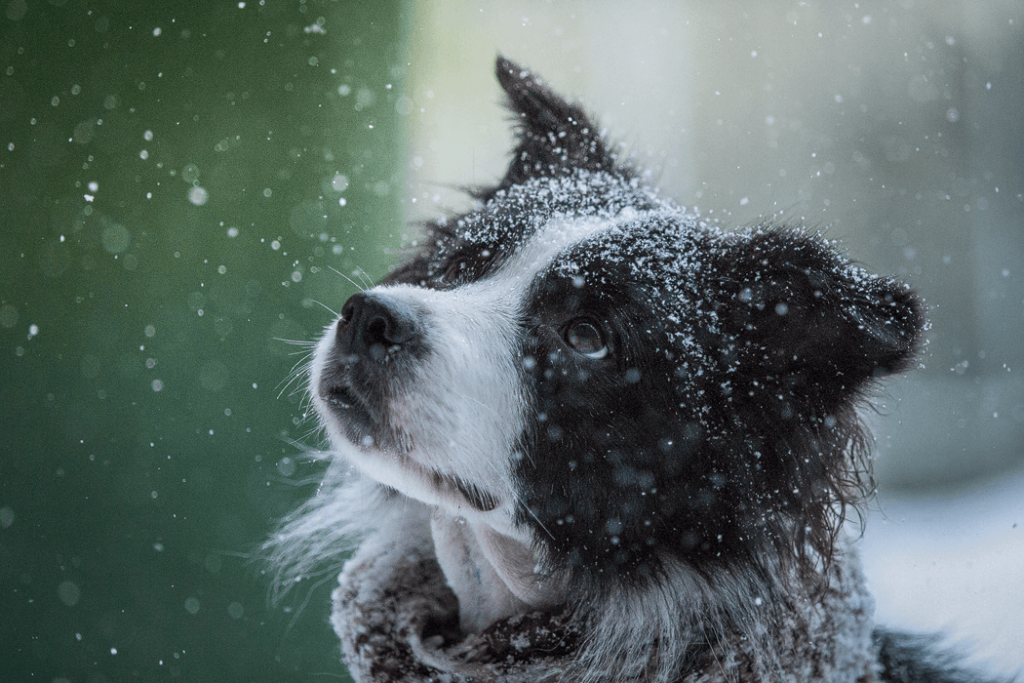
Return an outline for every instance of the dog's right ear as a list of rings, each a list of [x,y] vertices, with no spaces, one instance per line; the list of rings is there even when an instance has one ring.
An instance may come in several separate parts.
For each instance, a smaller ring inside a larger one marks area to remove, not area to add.
[[[723,300],[719,313],[726,342],[722,348],[725,373],[742,385],[733,402],[747,401],[759,411],[777,410],[770,419],[784,421],[798,415],[824,417],[852,402],[873,379],[912,368],[926,325],[923,304],[909,287],[895,280],[869,275],[833,251],[820,237],[811,237],[793,229],[756,230],[732,235],[732,246],[721,253],[719,278]]]
[[[537,177],[555,177],[567,175],[575,169],[608,173],[621,177],[628,177],[632,175],[628,169],[618,165],[614,154],[609,151],[597,128],[580,108],[567,102],[543,84],[537,75],[500,56],[496,63],[496,75],[508,98],[507,105],[516,118],[518,142],[506,175],[498,186],[480,194],[484,200],[498,190],[507,188]]]

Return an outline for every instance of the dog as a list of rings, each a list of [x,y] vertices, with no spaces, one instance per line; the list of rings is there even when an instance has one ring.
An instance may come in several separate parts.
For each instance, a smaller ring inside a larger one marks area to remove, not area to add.
[[[878,630],[845,519],[872,491],[867,435],[856,411],[880,378],[913,368],[926,324],[923,303],[905,283],[868,273],[839,254],[829,241],[793,226],[763,225],[728,233],[659,196],[586,114],[525,69],[500,57],[495,68],[518,132],[510,164],[500,183],[476,191],[474,209],[429,223],[425,236],[383,281],[350,297],[314,348],[307,387],[333,459],[318,495],[287,520],[269,546],[289,582],[356,543],[335,591],[333,618],[351,674],[358,681],[973,681],[923,638]]]

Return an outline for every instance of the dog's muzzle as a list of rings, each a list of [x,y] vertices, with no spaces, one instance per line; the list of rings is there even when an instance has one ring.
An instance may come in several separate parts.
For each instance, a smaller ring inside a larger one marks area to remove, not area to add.
[[[379,444],[385,436],[389,403],[394,393],[410,375],[412,367],[425,353],[424,336],[419,311],[413,306],[386,293],[367,291],[355,294],[345,303],[334,327],[334,340],[326,358],[317,391],[329,408],[344,423],[348,438],[356,443],[365,443],[367,435]]]

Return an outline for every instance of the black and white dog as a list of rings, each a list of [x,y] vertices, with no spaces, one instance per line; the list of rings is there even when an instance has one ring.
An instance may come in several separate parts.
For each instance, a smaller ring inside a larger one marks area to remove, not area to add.
[[[308,387],[331,448],[333,461],[319,495],[288,521],[271,545],[296,578],[358,538],[361,545],[342,571],[333,620],[356,681],[960,681],[968,678],[927,658],[928,643],[876,630],[855,554],[841,529],[845,514],[870,492],[866,436],[855,411],[876,379],[911,368],[925,323],[921,304],[906,284],[867,273],[843,258],[821,237],[774,225],[726,234],[654,193],[613,150],[585,114],[516,65],[499,58],[496,71],[518,125],[518,143],[504,179],[478,192],[475,210],[433,223],[417,250],[379,285],[351,297],[314,350]]]

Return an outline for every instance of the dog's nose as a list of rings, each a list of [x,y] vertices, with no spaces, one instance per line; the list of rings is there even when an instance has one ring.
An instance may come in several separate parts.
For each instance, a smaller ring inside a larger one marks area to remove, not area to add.
[[[360,292],[350,297],[342,308],[340,321],[337,326],[336,337],[340,352],[345,355],[380,361],[390,351],[414,340],[418,335],[419,328],[415,310],[407,304],[385,294],[369,292]]]

